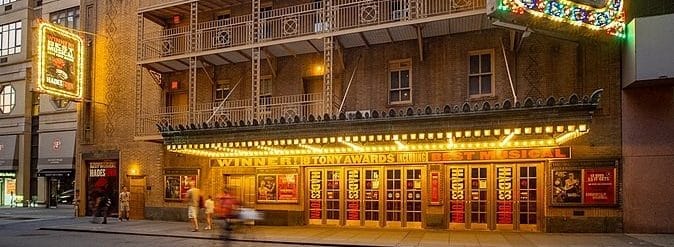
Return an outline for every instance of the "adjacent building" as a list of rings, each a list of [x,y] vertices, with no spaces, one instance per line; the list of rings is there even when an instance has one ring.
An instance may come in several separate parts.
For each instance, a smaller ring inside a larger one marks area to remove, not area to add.
[[[628,197],[623,143],[621,43],[625,35],[625,19],[622,1],[572,1],[560,7],[553,1],[542,1],[540,5],[526,5],[522,1],[448,0],[379,0],[214,1],[208,0],[98,1],[84,0],[84,31],[91,33],[90,66],[79,127],[88,133],[82,136],[78,161],[77,186],[83,193],[82,202],[91,200],[95,190],[115,198],[122,184],[131,188],[133,218],[185,220],[186,216],[185,194],[191,182],[213,197],[225,189],[235,193],[243,205],[265,212],[264,224],[558,232],[621,232],[630,227],[623,224]]]
[[[35,57],[39,49],[37,23],[50,23],[74,30],[79,29],[79,1],[61,0],[56,1],[2,0],[0,4],[0,180],[0,205],[17,205],[21,206],[36,205],[57,206],[58,203],[71,203],[75,180],[75,148],[77,120],[76,104],[66,99],[42,94],[35,85],[36,71]]]

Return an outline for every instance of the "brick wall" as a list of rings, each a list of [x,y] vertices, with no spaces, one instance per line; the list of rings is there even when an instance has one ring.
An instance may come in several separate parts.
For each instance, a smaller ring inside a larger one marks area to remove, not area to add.
[[[352,71],[356,69],[354,80],[346,99],[344,111],[368,109],[385,110],[391,107],[388,103],[388,61],[409,58],[412,62],[413,107],[420,108],[430,105],[434,108],[446,105],[459,105],[465,102],[475,103],[487,100],[493,103],[501,103],[512,96],[500,42],[508,40],[508,32],[496,29],[424,39],[424,60],[421,62],[417,42],[413,40],[343,50],[345,67],[335,74],[335,95],[344,95]],[[83,152],[98,150],[120,150],[121,174],[125,174],[130,165],[139,165],[151,189],[146,192],[146,207],[151,208],[172,207],[177,209],[185,206],[181,203],[163,201],[163,167],[192,167],[201,169],[201,186],[210,194],[216,192],[215,185],[221,182],[221,170],[209,169],[208,160],[165,153],[161,144],[134,141],[134,130],[136,79],[136,1],[107,1],[98,3],[98,29],[100,34],[95,41],[95,66],[93,87],[94,97],[94,145],[83,146]],[[590,133],[568,143],[574,147],[573,154],[575,158],[604,158],[620,156],[620,121],[619,52],[617,43],[582,42],[570,41],[532,34],[517,51],[507,51],[517,96],[521,102],[527,97],[544,100],[549,96],[568,98],[573,92],[583,97],[600,88],[605,89],[600,108],[594,115]],[[310,54],[278,58],[272,66],[276,69],[277,77],[273,79],[273,92],[274,96],[302,93],[302,81],[306,68],[322,60],[322,54]],[[469,51],[488,50],[493,52],[495,96],[474,99],[468,96],[468,61]],[[214,80],[229,79],[232,86],[243,76],[242,82],[232,95],[232,99],[250,99],[250,62],[217,67]],[[162,89],[144,72],[142,87],[142,109],[149,109],[162,106]],[[202,70],[198,69],[198,102],[210,102],[213,96],[211,83]],[[548,213],[553,216],[571,215],[573,208],[552,208]],[[591,209],[589,215],[620,216],[614,210]],[[166,76],[182,80],[187,89],[187,74],[183,72]],[[263,59],[261,76],[271,74],[269,65]]]

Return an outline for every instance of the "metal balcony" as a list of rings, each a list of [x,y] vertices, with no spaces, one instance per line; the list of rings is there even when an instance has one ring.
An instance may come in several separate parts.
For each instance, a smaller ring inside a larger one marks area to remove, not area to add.
[[[193,125],[198,128],[202,127],[204,123],[210,126],[217,122],[221,125],[228,125],[226,124],[239,125],[240,120],[245,123],[253,121],[253,114],[254,110],[250,99],[238,100],[226,101],[221,107],[221,102],[214,102],[198,104],[195,110],[190,113],[187,106],[176,106],[164,107],[142,112],[136,128],[136,137],[151,137],[160,138],[157,125],[184,126],[186,129]],[[309,115],[320,116],[323,112],[323,93],[314,93],[261,98],[258,121],[264,122],[268,119],[272,120],[277,120],[282,117],[286,119],[297,117],[301,119],[308,118]]]
[[[391,36],[406,36],[406,33],[396,33],[385,29],[396,27],[431,22],[436,22],[476,15],[485,13],[486,0],[382,0],[378,1],[366,0],[334,0],[332,11],[335,20],[331,27],[323,18],[325,10],[319,3],[310,3],[261,12],[259,22],[260,26],[257,43],[253,38],[253,15],[237,16],[223,20],[216,20],[198,23],[196,33],[196,50],[190,50],[191,33],[189,26],[166,29],[162,31],[144,34],[140,41],[141,48],[140,63],[148,63],[170,59],[180,59],[193,55],[201,56],[245,49],[257,46],[268,46],[301,41],[313,40],[328,36],[346,35],[381,29],[389,32]],[[195,0],[150,0],[142,1],[140,11],[193,2]],[[437,30],[425,36],[447,34],[451,31]],[[198,3],[210,4],[207,0]]]

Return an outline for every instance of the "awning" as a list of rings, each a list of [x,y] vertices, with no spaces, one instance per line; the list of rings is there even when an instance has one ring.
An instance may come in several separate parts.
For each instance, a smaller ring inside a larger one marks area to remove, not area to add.
[[[72,169],[43,169],[38,171],[37,176],[42,177],[62,177],[73,176],[76,170]]]
[[[74,156],[76,131],[63,131],[61,132],[54,132],[40,133],[39,138],[39,153],[37,169],[39,170],[48,169],[74,169]]]
[[[0,170],[14,170],[18,167],[18,163],[17,154],[18,150],[16,146],[18,139],[18,135],[6,135],[4,136],[0,136]]]

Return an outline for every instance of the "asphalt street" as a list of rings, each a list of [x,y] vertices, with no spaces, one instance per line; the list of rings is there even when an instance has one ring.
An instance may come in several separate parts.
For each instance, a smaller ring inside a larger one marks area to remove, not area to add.
[[[94,246],[98,247],[113,246],[134,246],[153,247],[178,246],[182,247],[195,246],[201,247],[214,246],[254,246],[273,247],[298,246],[291,245],[251,242],[234,242],[224,243],[220,241],[199,239],[164,237],[158,237],[112,234],[81,232],[71,232],[40,230],[37,228],[68,224],[74,221],[74,217],[69,215],[72,209],[65,208],[61,209],[27,209],[13,210],[0,208],[0,247],[34,247],[44,246],[53,247]]]

